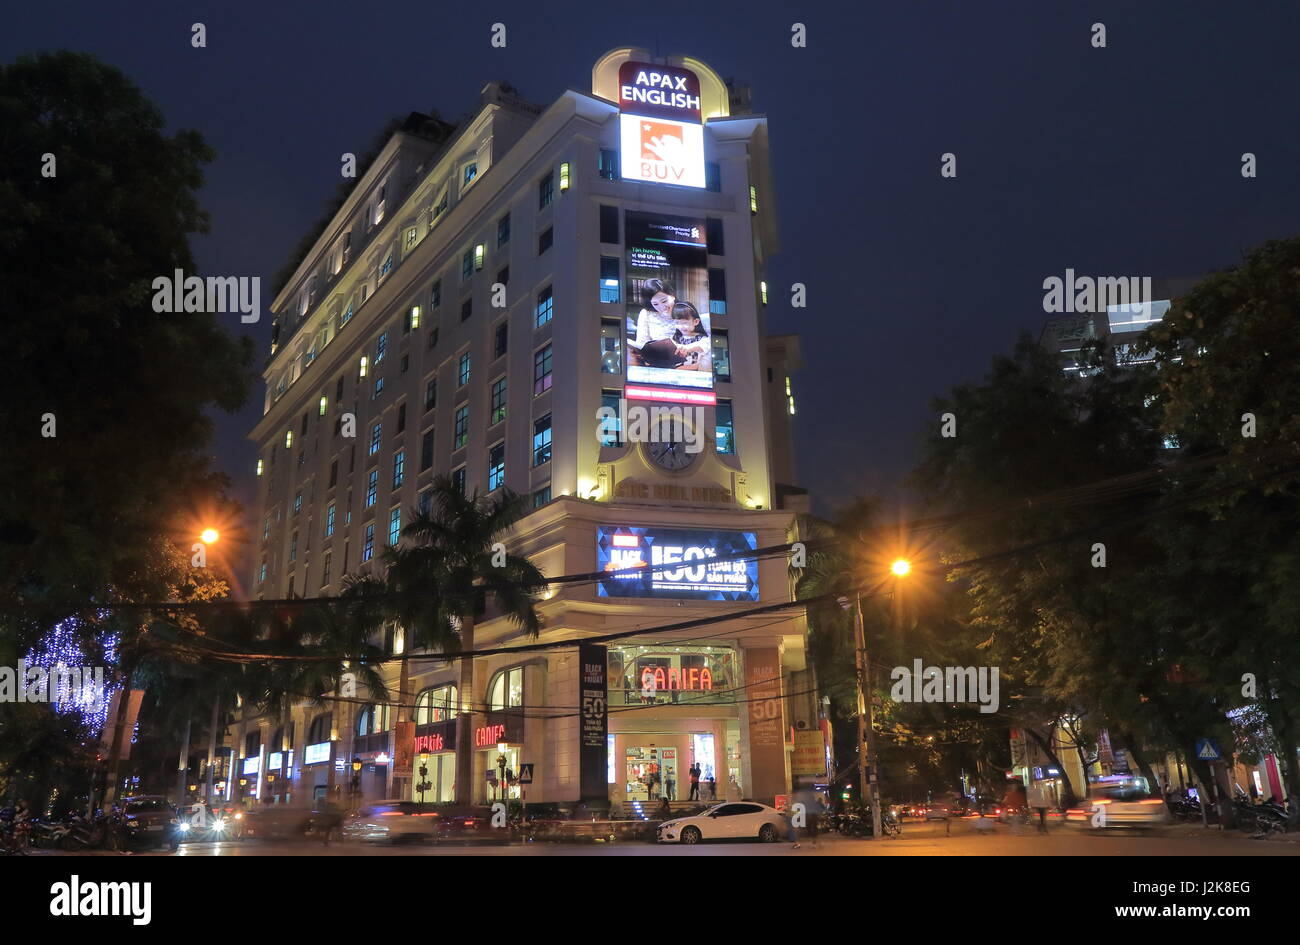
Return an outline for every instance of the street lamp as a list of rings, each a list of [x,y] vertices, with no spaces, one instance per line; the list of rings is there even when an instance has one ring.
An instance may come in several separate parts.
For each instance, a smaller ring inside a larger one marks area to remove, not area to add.
[[[902,577],[906,576],[910,573],[912,566],[909,560],[905,558],[899,558],[891,563],[891,572],[897,577]]]
[[[420,756],[420,766],[418,770],[421,779],[416,788],[420,795],[420,800],[423,805],[425,793],[431,786],[427,779],[428,771],[427,765],[429,758],[429,753],[426,749],[421,751]]]
[[[497,763],[499,770],[499,780],[498,785],[499,795],[503,802],[508,803],[508,794],[506,780],[506,768],[508,761],[506,753],[509,747],[508,743],[503,742],[499,742],[497,746],[499,753]]]
[[[200,536],[201,540],[206,544],[213,544],[219,539],[220,534],[215,528],[208,528],[203,530]]]

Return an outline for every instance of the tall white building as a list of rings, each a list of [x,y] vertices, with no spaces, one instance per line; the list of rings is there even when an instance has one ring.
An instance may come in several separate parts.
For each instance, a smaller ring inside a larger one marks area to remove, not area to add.
[[[539,606],[546,624],[539,642],[574,641],[563,647],[476,659],[473,692],[460,692],[456,667],[429,659],[416,662],[415,769],[406,796],[433,802],[454,799],[456,725],[471,725],[476,751],[470,782],[475,801],[526,791],[528,803],[632,805],[667,793],[685,800],[693,765],[718,788],[769,802],[792,787],[792,727],[817,730],[816,701],[805,663],[803,622],[795,609],[577,649],[579,641],[632,628],[661,626],[792,599],[785,557],[653,570],[654,566],[787,543],[806,498],[793,482],[791,371],[799,367],[797,338],[765,335],[764,259],[778,248],[765,117],[731,113],[732,91],[700,61],[621,47],[594,64],[591,91],[568,90],[545,108],[521,101],[507,85],[488,84],[476,115],[456,129],[414,114],[374,160],[274,302],[275,342],[265,370],[266,410],[249,436],[259,445],[259,554],[252,583],[259,598],[330,595],[398,536],[435,474],[451,475],[472,493],[505,487],[531,497],[533,510],[515,529],[510,550],[529,556],[549,577],[645,565],[647,575],[557,586]],[[238,723],[233,742],[241,795],[300,799],[324,791],[333,736],[339,784],[350,783],[352,759],[361,761],[360,790],[370,798],[386,795],[413,749],[391,708],[321,710],[303,704],[289,726],[249,715]],[[686,407],[686,427],[673,442],[640,442],[631,407]],[[528,643],[499,618],[478,625],[477,649]],[[532,784],[495,785],[501,743],[512,774],[532,764]],[[608,715],[591,708],[592,685],[605,691]]]

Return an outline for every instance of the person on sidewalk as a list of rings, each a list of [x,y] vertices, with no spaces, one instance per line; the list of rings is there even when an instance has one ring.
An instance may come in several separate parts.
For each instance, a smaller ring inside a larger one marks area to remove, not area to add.
[[[1033,781],[1028,792],[1028,805],[1038,814],[1038,832],[1043,835],[1048,833],[1046,818],[1048,808],[1052,805],[1052,801],[1043,782]]]

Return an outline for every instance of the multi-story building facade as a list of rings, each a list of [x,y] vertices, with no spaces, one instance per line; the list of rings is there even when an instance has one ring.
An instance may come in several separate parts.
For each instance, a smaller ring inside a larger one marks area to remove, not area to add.
[[[249,435],[260,449],[255,594],[263,599],[332,596],[346,574],[375,568],[439,474],[483,495],[504,487],[530,497],[532,510],[514,529],[509,544],[552,577],[645,565],[646,575],[553,585],[539,605],[545,627],[537,641],[525,641],[506,619],[487,619],[475,628],[476,649],[540,642],[546,649],[475,659],[472,692],[462,692],[456,666],[429,659],[413,661],[415,774],[406,768],[411,732],[396,725],[396,662],[388,705],[296,708],[289,725],[248,714],[237,722],[232,742],[245,796],[303,799],[323,792],[332,751],[340,785],[350,785],[355,759],[362,794],[450,802],[462,777],[474,802],[527,792],[528,803],[626,805],[663,795],[685,800],[693,765],[718,791],[771,801],[792,787],[790,729],[818,727],[799,610],[744,616],[743,610],[793,599],[786,557],[745,558],[673,569],[662,566],[790,543],[806,496],[794,484],[791,373],[800,366],[797,338],[765,335],[764,259],[778,248],[765,117],[731,112],[739,97],[703,62],[623,47],[594,65],[591,93],[569,90],[545,108],[526,103],[501,83],[486,86],[477,112],[457,129],[413,115],[368,168],[276,299],[264,415]],[[629,407],[684,407],[683,426],[666,442],[641,442]],[[731,620],[579,647],[584,639],[730,614]],[[470,725],[475,745],[473,771],[456,771],[456,734]],[[512,774],[532,765],[532,784],[495,784],[501,755]],[[592,710],[592,685],[604,691],[609,713]],[[403,634],[398,627],[387,642],[400,653]]]

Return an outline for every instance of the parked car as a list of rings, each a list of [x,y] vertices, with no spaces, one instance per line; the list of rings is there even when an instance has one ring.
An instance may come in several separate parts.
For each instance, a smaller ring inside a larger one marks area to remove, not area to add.
[[[343,840],[375,842],[394,842],[404,840],[435,840],[440,829],[441,813],[430,805],[396,799],[388,799],[369,804],[344,818],[341,832]]]
[[[1089,797],[1076,807],[1066,811],[1066,823],[1091,827],[1099,809],[1104,808],[1104,820],[1098,818],[1097,827],[1148,827],[1168,823],[1170,816],[1164,800],[1150,792],[1145,777],[1111,776],[1092,783],[1089,790]]]
[[[703,840],[726,839],[755,839],[765,842],[774,842],[787,836],[789,828],[784,814],[771,807],[751,801],[720,803],[698,815],[668,820],[658,826],[656,834],[657,842],[693,844]]]
[[[170,846],[174,849],[179,841],[177,833],[177,812],[173,805],[163,796],[140,795],[124,798],[121,803],[118,830],[113,832],[115,843],[127,848],[138,848],[156,846]]]

